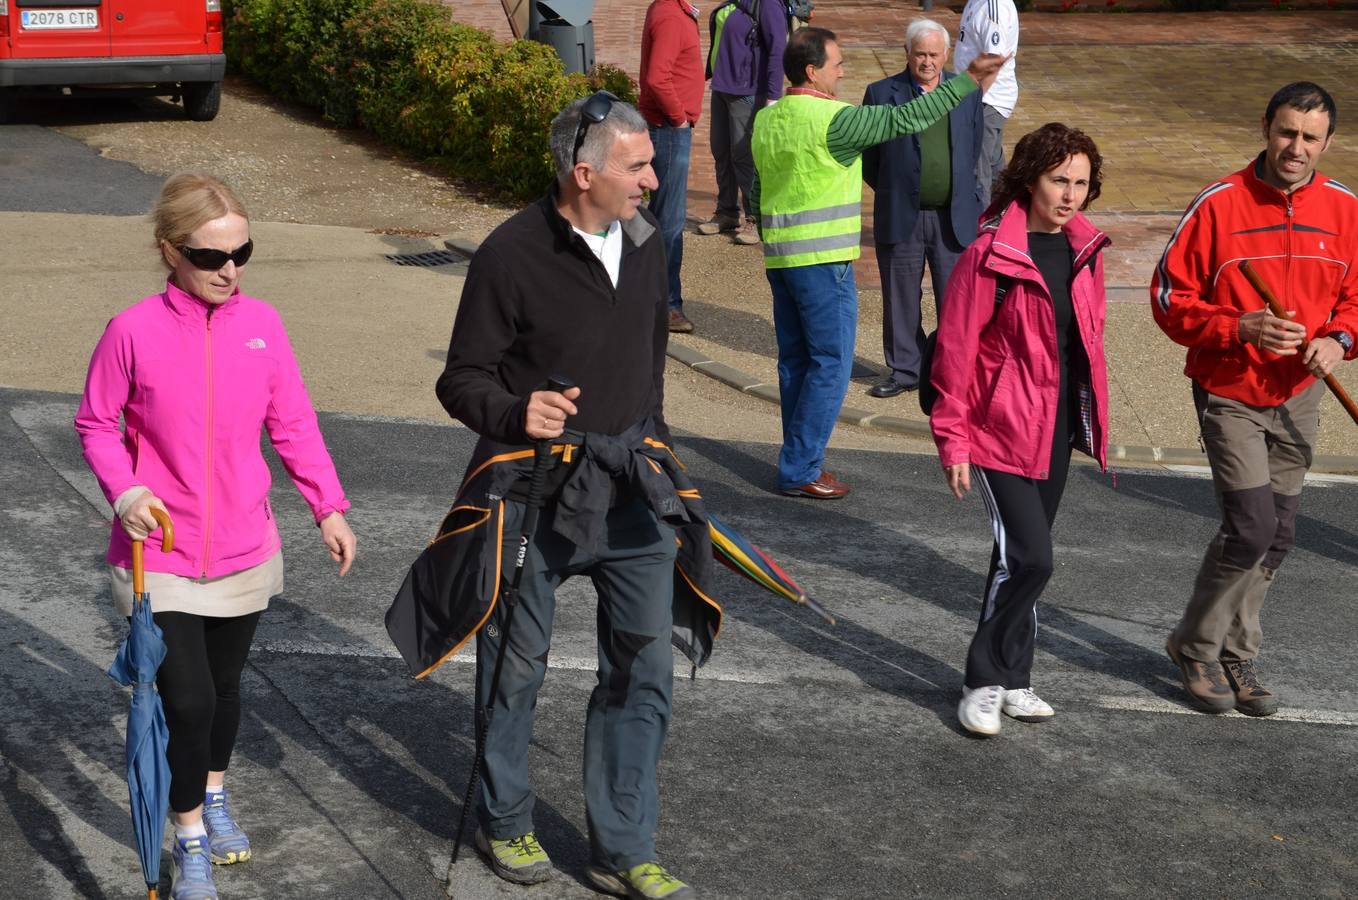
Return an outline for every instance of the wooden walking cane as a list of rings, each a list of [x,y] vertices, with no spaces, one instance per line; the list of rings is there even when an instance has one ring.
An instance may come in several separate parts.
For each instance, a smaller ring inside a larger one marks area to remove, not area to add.
[[[1278,318],[1287,319],[1287,314],[1279,301],[1248,260],[1242,260],[1239,264],[1239,269],[1252,286],[1264,300],[1271,314]],[[1323,381],[1356,424],[1358,424],[1358,406],[1339,382],[1332,372],[1324,377]],[[1300,349],[1303,354],[1310,342],[1305,340]]]

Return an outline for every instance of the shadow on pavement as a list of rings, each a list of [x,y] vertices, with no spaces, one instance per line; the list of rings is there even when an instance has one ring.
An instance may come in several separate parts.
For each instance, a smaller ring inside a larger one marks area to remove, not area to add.
[[[943,556],[930,547],[875,523],[893,521],[889,513],[860,518],[840,511],[855,507],[788,499],[775,528],[744,521],[738,514],[726,517],[776,558],[784,555],[804,559],[825,558],[828,550],[849,535],[857,551],[836,553],[833,560],[854,579],[897,586],[919,600],[971,623],[978,615],[984,576]],[[805,652],[846,669],[871,686],[933,711],[947,726],[955,728],[955,702],[964,676],[959,668],[841,616],[837,625],[823,630],[811,628],[767,603],[739,609],[741,617]],[[1040,604],[1037,648],[1074,667],[1120,678],[1161,697],[1175,698],[1174,686],[1163,677],[1167,664],[1158,654],[1063,610],[1061,594],[1049,589]],[[754,484],[767,480],[770,464],[730,444],[691,438],[682,441],[684,448]],[[710,509],[719,511],[737,499],[726,485],[701,484]],[[965,659],[965,645],[957,646],[957,661]],[[891,503],[889,496],[872,498],[871,503]],[[841,471],[846,480],[856,481],[851,472]],[[984,535],[984,523],[977,521],[978,534]],[[921,692],[921,681],[931,686]]]
[[[7,636],[0,648],[0,704],[6,710],[4,730],[0,730],[0,758],[5,764],[0,777],[0,793],[33,852],[60,874],[81,897],[106,897],[85,859],[84,852],[54,809],[52,802],[24,786],[30,780],[88,826],[126,849],[131,889],[141,880],[125,796],[116,804],[83,769],[92,767],[107,769],[124,785],[125,749],[120,734],[130,695],[117,687],[101,670],[57,638],[0,609],[0,632]],[[91,710],[102,707],[108,715],[92,718]],[[168,865],[162,865],[162,873],[168,875]]]

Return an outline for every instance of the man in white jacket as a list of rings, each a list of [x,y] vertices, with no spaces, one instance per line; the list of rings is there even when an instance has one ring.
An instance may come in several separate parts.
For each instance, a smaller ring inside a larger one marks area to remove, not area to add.
[[[1019,38],[1018,13],[1013,0],[968,0],[961,15],[958,38],[954,52],[954,64],[957,71],[964,71],[978,55],[992,53],[1010,57],[983,96],[984,134],[976,175],[986,205],[989,201],[993,179],[1004,163],[1002,129],[1016,106],[1018,95],[1015,60]]]

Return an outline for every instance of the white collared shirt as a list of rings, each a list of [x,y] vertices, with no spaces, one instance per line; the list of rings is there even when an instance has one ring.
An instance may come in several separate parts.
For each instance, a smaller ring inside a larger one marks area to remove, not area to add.
[[[614,220],[604,235],[592,234],[572,226],[574,231],[581,237],[604,266],[615,289],[618,284],[622,246],[620,220]]]

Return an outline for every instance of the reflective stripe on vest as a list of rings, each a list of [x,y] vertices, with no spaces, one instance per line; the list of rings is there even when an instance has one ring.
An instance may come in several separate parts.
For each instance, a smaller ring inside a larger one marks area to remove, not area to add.
[[[757,112],[751,144],[760,180],[760,216],[766,268],[780,268],[850,261],[860,257],[861,158],[846,167],[833,158],[827,146],[828,126],[835,115],[849,104],[812,96],[792,94]]]

